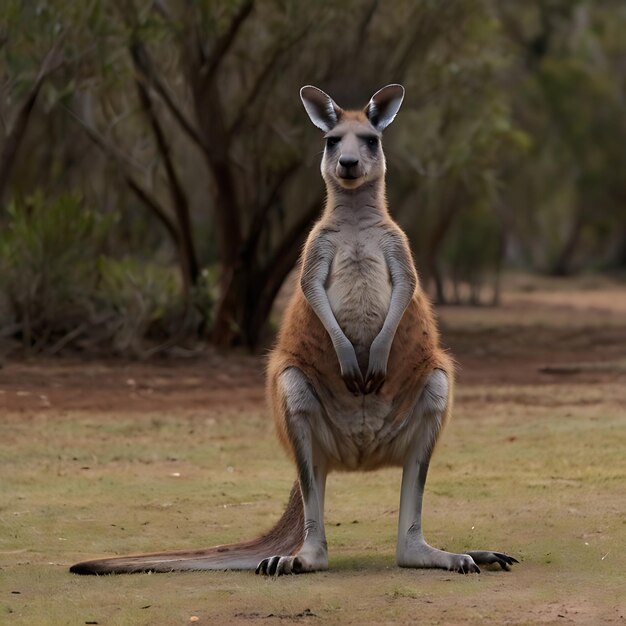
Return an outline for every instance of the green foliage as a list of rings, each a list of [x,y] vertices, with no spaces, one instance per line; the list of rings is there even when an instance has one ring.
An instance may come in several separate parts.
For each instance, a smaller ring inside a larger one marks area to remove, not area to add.
[[[252,337],[245,324],[264,320],[244,304],[272,292],[279,280],[271,269],[290,265],[301,245],[292,227],[309,224],[323,194],[316,164],[321,142],[302,111],[296,91],[306,81],[327,90],[343,106],[359,106],[385,82],[400,81],[408,88],[402,114],[385,136],[391,206],[412,239],[419,267],[426,283],[475,285],[495,278],[502,264],[555,273],[617,266],[626,260],[626,150],[626,118],[623,114],[626,5],[592,0],[465,1],[461,2],[347,0],[343,2],[292,0],[256,2],[248,13],[245,0],[201,0],[186,3],[43,0],[32,3],[7,0],[0,11],[0,77],[5,85],[0,100],[0,144],[6,138],[47,54],[56,45],[63,62],[46,78],[13,164],[9,192],[18,198],[38,187],[50,196],[77,189],[96,215],[116,212],[120,218],[110,226],[105,261],[73,264],[72,287],[50,277],[58,299],[39,289],[29,297],[9,271],[2,305],[28,345],[53,344],[66,330],[42,331],[64,309],[70,318],[118,320],[107,327],[118,350],[142,352],[143,337],[202,336],[211,322],[215,300],[233,307],[215,318]],[[224,272],[246,275],[250,280],[198,277],[197,267],[215,266],[221,260]],[[34,249],[24,217],[10,238],[16,251],[18,235],[25,237],[25,251]],[[189,290],[179,289],[170,269],[177,265]],[[148,89],[148,105],[138,97],[138,76]],[[215,284],[234,289],[234,294],[214,293]],[[87,236],[63,231],[60,238]]]
[[[487,203],[482,203],[462,211],[446,241],[442,256],[444,266],[451,279],[456,303],[467,301],[475,305],[484,303],[485,299],[481,297],[481,288],[486,284],[492,284],[496,281],[502,254],[502,229],[498,216]],[[464,286],[469,293],[463,293]]]
[[[66,194],[48,202],[40,192],[23,202],[14,202],[8,207],[9,223],[0,243],[0,289],[6,301],[8,322],[19,327],[19,332],[25,345],[37,349],[49,342],[72,331],[78,324],[82,324],[92,316],[92,300],[98,277],[94,261],[100,252],[107,234],[113,223],[111,218],[105,219],[85,207],[78,196]]]
[[[97,296],[102,310],[107,311],[109,320],[107,326],[111,336],[114,350],[119,353],[127,353],[142,354],[144,337],[157,333],[162,336],[170,333],[173,321],[180,317],[179,312],[181,303],[179,282],[171,270],[152,264],[140,262],[135,259],[117,259],[102,257],[98,260],[97,267],[100,278]]]
[[[528,67],[517,73],[521,81],[515,90],[514,117],[532,139],[532,147],[527,162],[520,162],[519,167],[507,177],[507,198],[515,237],[524,253],[523,262],[534,268],[556,273],[569,273],[585,267],[599,268],[610,264],[614,251],[618,249],[626,221],[626,188],[621,174],[626,166],[626,122],[622,113],[625,90],[621,66],[626,50],[623,37],[619,41],[615,34],[626,25],[626,8],[587,0],[574,3],[530,2],[527,9],[509,13],[506,22],[528,56]],[[527,19],[534,16],[539,20],[533,25]]]
[[[211,325],[214,309],[215,301],[217,297],[216,288],[218,281],[218,275],[215,267],[210,268],[205,268],[201,271],[199,279],[196,284],[191,287],[191,303],[198,317],[199,329],[203,329]]]
[[[88,208],[78,195],[63,195],[54,200],[47,200],[39,193],[23,202],[12,201],[8,209],[9,220],[0,243],[0,323],[4,338],[19,339],[28,351],[57,351],[67,346],[93,347],[122,354],[140,356],[179,343],[189,337],[197,338],[201,329],[210,319],[213,305],[212,274],[207,269],[187,300],[181,296],[180,277],[169,267],[132,258],[117,259],[106,255],[107,239],[111,238],[116,221],[114,216],[105,217]]]
[[[143,356],[154,353],[157,349],[167,347],[188,338],[197,339],[210,321],[214,304],[213,291],[213,273],[208,270],[202,271],[200,281],[193,287],[188,299],[181,297],[180,279],[172,268],[131,258],[117,259],[102,256],[97,263],[100,279],[96,297],[99,309],[106,312],[106,325],[113,349],[116,353]],[[155,346],[146,345],[146,338],[160,342]]]

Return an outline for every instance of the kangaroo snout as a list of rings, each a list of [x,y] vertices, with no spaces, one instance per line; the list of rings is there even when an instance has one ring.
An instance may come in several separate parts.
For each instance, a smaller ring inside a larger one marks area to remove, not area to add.
[[[358,159],[352,156],[343,156],[339,159],[339,163],[342,167],[346,168],[350,168],[355,166],[359,163]]]
[[[344,180],[355,180],[363,176],[363,172],[361,167],[359,167],[359,160],[353,156],[341,156],[338,162],[336,173],[337,177]]]

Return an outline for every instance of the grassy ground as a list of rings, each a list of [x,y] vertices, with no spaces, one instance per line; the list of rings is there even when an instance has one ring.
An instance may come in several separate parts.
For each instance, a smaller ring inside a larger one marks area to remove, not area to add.
[[[487,571],[470,577],[438,571],[403,571],[394,566],[400,471],[330,475],[327,499],[330,572],[268,580],[246,573],[185,573],[112,577],[77,577],[66,571],[71,562],[101,555],[210,545],[249,537],[272,524],[287,499],[294,472],[275,442],[262,397],[259,360],[211,357],[208,362],[131,365],[60,362],[11,364],[0,373],[0,401],[4,404],[0,426],[0,624],[110,624],[311,623],[626,624],[625,588],[626,373],[624,347],[626,324],[619,308],[578,305],[568,309],[534,295],[523,298],[517,294],[501,310],[444,310],[444,326],[461,364],[455,415],[436,453],[427,487],[424,527],[431,544],[453,550],[490,548],[505,551],[522,561],[512,572]]]

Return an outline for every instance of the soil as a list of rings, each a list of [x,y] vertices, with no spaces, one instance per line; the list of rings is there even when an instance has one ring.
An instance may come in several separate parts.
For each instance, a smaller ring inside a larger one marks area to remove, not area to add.
[[[626,418],[626,291],[621,285],[532,281],[514,282],[498,307],[449,306],[438,309],[442,338],[458,362],[455,415],[433,460],[425,512],[425,529],[433,544],[451,549],[491,548],[507,550],[522,562],[511,573],[491,572],[466,577],[446,572],[401,570],[393,565],[399,470],[330,476],[326,523],[331,554],[330,572],[275,581],[261,579],[246,572],[191,573],[94,579],[71,576],[66,569],[72,561],[108,554],[192,547],[247,538],[251,528],[267,528],[289,489],[294,472],[271,436],[264,396],[264,356],[206,350],[195,359],[169,358],[140,362],[69,357],[12,361],[0,368],[0,459],[5,477],[0,489],[0,567],[0,623],[7,613],[14,624],[100,623],[109,624],[313,623],[318,620],[335,624],[392,623],[625,624],[623,567]]]
[[[438,309],[442,340],[456,359],[459,384],[553,384],[574,377],[580,384],[622,381],[626,370],[626,289],[613,287],[593,290],[567,290],[506,293],[500,307],[449,306]],[[11,414],[51,408],[58,410],[154,411],[215,406],[247,408],[264,404],[264,356],[241,353],[220,353],[208,348],[197,357],[182,359],[165,358],[144,362],[111,359],[94,361],[76,357],[22,360],[6,364],[0,371],[0,408]]]

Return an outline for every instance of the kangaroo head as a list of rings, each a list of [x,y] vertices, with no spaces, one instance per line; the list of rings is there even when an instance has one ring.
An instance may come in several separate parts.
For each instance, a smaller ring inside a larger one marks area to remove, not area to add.
[[[327,183],[334,182],[343,188],[354,189],[366,182],[375,180],[384,176],[385,170],[385,160],[381,145],[382,132],[394,119],[401,105],[404,95],[404,88],[398,84],[391,84],[377,91],[363,110],[343,110],[324,92],[314,86],[306,86],[301,89],[300,93],[303,104],[313,124],[325,132],[326,145],[321,165],[322,176]]]

